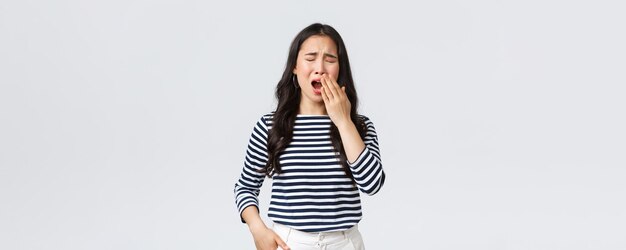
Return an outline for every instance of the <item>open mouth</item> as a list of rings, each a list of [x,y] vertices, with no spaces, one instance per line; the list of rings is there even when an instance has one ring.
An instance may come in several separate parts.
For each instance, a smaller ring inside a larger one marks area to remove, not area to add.
[[[321,89],[322,85],[320,81],[318,80],[313,80],[311,83],[314,89],[317,90]]]

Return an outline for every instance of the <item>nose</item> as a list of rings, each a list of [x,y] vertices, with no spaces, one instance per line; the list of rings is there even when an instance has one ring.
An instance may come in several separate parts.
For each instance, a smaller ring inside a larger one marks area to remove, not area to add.
[[[323,60],[319,59],[318,59],[315,64],[314,69],[314,73],[320,75],[326,73],[326,69]]]

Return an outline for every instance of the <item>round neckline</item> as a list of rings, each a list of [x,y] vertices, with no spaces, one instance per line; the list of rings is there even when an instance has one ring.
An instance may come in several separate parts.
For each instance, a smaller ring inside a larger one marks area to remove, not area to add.
[[[297,116],[304,117],[329,117],[328,115],[324,115],[308,114],[297,114]]]

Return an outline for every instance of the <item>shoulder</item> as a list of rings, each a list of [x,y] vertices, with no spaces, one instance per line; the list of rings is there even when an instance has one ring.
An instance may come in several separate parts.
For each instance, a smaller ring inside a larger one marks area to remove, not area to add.
[[[271,112],[266,113],[262,116],[262,120],[263,119],[266,121],[270,121],[272,120],[275,113],[275,111],[271,111]]]
[[[363,124],[365,126],[369,128],[373,128],[373,123],[371,119],[367,116],[362,114],[358,114],[357,116],[359,120],[359,122]]]
[[[370,121],[370,118],[367,116],[362,114],[358,114],[357,116],[360,120],[365,122],[366,121]]]
[[[357,115],[359,121],[355,122],[356,126],[360,127],[360,132],[362,137],[374,136],[375,137],[377,136],[376,127],[375,129],[374,124],[372,121],[368,116],[360,114]]]
[[[259,124],[261,124],[266,127],[270,126],[272,122],[275,111],[270,111],[272,112],[268,112],[262,115],[257,122]]]

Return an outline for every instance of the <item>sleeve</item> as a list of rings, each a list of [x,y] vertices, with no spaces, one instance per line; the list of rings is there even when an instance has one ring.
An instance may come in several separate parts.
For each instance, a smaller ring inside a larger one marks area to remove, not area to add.
[[[246,223],[241,216],[244,209],[249,206],[258,206],[258,196],[265,177],[263,173],[256,172],[261,169],[266,165],[268,159],[267,148],[268,129],[263,116],[254,127],[248,143],[243,169],[239,178],[234,187],[235,201],[242,223]]]
[[[360,191],[369,195],[373,195],[377,193],[384,184],[386,176],[382,166],[377,134],[373,124],[366,116],[360,116],[363,118],[367,128],[367,131],[364,139],[365,147],[356,160],[352,163],[348,162],[356,183]]]

